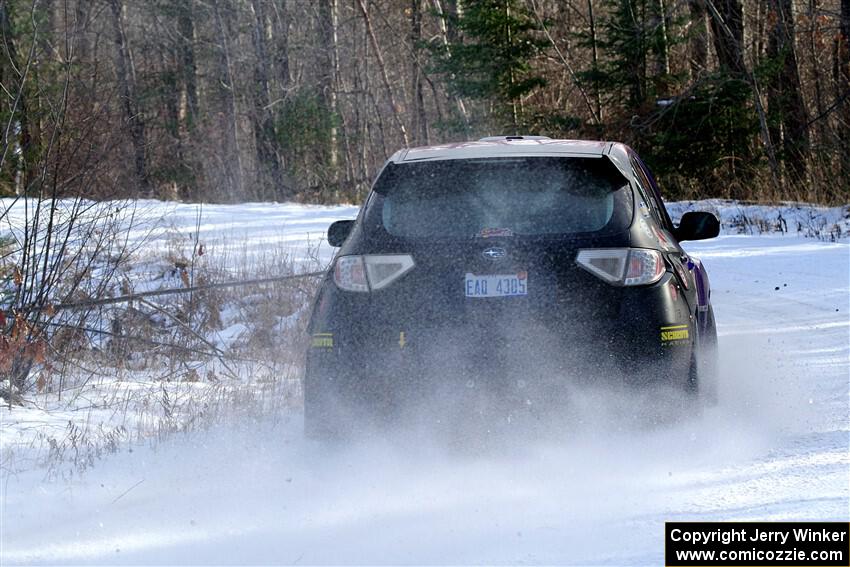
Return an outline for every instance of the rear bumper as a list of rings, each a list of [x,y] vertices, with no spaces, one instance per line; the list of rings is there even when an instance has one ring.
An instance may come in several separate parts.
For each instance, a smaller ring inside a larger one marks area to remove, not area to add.
[[[390,330],[368,335],[368,342],[337,337],[322,336],[308,354],[305,381],[305,406],[342,405],[388,416],[429,399],[475,405],[485,398],[488,406],[497,402],[510,407],[526,406],[542,407],[558,405],[575,385],[592,384],[641,387],[651,384],[685,385],[693,349],[684,344],[665,349],[658,344],[658,331],[648,333],[643,341],[626,339],[621,333],[592,333],[580,340],[547,332],[527,334],[513,341],[500,336],[479,339],[471,332],[441,333],[438,337],[431,333]]]
[[[366,295],[354,296],[326,288],[313,321],[313,343],[308,353],[305,380],[305,407],[336,403],[390,412],[430,396],[476,399],[482,396],[512,404],[529,402],[557,404],[563,393],[576,383],[645,385],[653,382],[682,387],[687,380],[695,336],[694,314],[670,273],[655,285],[638,288],[616,288],[599,285],[597,293],[553,301],[550,309],[527,313],[506,303],[479,303],[477,309],[459,313],[436,305],[430,310],[391,309],[371,303]]]

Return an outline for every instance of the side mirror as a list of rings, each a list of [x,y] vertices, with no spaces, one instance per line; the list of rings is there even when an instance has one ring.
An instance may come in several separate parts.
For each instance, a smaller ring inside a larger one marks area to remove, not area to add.
[[[679,241],[690,240],[699,240],[713,238],[719,235],[720,224],[717,218],[714,214],[706,212],[686,212],[682,217],[675,234]]]
[[[340,247],[345,241],[349,235],[353,227],[355,220],[343,220],[341,221],[336,221],[329,226],[327,233],[327,239],[330,245],[334,247]]]

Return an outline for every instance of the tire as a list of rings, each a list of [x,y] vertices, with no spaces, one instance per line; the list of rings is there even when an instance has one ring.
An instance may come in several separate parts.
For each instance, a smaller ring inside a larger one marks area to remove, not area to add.
[[[371,427],[374,415],[371,407],[367,405],[358,396],[358,392],[345,383],[347,378],[341,374],[335,374],[335,381],[327,380],[328,373],[334,370],[324,367],[312,367],[308,366],[304,383],[304,434],[305,438],[326,442],[347,442],[360,436]]]
[[[688,394],[698,399],[702,406],[715,406],[718,400],[717,385],[717,334],[713,309],[710,305],[703,324],[698,324],[697,335],[694,343],[686,388]]]
[[[318,369],[312,368],[308,361],[308,365],[304,378],[304,407],[303,411],[304,417],[304,423],[303,427],[304,437],[308,439],[326,442],[341,438],[342,429],[338,412],[334,411],[333,397],[321,387],[323,383],[315,374]]]
[[[304,436],[306,439],[324,442],[332,441],[339,438],[339,428],[332,423],[315,408],[305,403],[304,410]]]

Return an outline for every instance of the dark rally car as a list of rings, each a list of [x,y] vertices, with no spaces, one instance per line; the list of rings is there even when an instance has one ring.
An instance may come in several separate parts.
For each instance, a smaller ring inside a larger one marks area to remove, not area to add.
[[[314,303],[304,385],[305,433],[318,436],[343,433],[364,419],[393,419],[427,398],[441,404],[471,402],[558,410],[565,385],[580,382],[622,382],[640,388],[652,383],[670,386],[695,398],[706,390],[717,341],[707,276],[700,263],[681,248],[679,241],[716,237],[720,224],[711,213],[687,212],[676,227],[671,222],[651,173],[634,152],[624,144],[514,136],[399,151],[387,161],[355,221],[338,221],[329,227],[328,242],[341,247]]]

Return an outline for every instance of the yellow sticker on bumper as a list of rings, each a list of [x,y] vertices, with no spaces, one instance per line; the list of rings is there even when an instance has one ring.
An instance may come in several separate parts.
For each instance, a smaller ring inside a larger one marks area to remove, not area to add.
[[[688,325],[676,325],[672,326],[667,326],[659,328],[661,331],[660,336],[662,343],[669,343],[677,341],[687,341],[689,338],[689,332]]]
[[[334,344],[333,333],[318,333],[313,335],[312,342],[312,348],[333,348]]]

